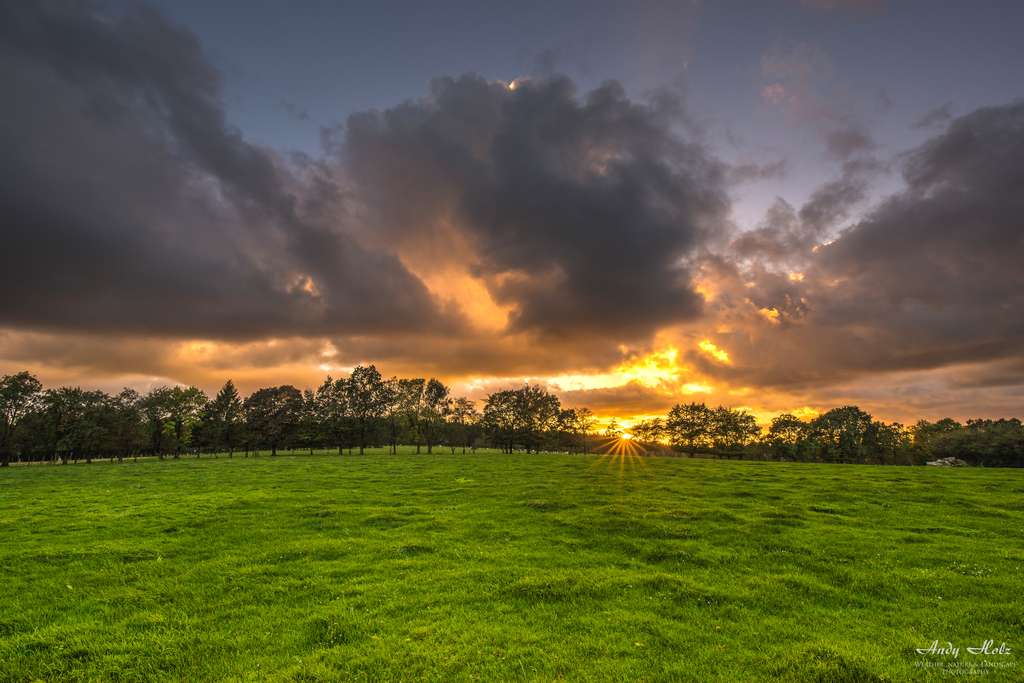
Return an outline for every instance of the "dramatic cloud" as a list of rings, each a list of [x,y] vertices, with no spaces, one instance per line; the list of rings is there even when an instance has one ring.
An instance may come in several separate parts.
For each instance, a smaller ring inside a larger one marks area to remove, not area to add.
[[[388,249],[363,248],[318,211],[339,192],[322,165],[293,170],[273,152],[247,143],[226,121],[221,101],[222,81],[192,34],[172,25],[150,5],[131,4],[118,19],[97,12],[85,1],[49,4],[13,2],[0,8],[0,86],[6,94],[0,110],[0,214],[10,258],[0,274],[5,291],[19,293],[0,300],[0,320],[7,326],[44,329],[97,330],[252,338],[285,329],[314,333],[383,331],[437,323],[443,316],[438,303]]]
[[[904,156],[903,169],[906,189],[881,203],[865,218],[841,231],[835,240],[822,245],[820,226],[831,225],[862,195],[855,178],[824,185],[799,212],[780,202],[770,211],[764,226],[737,239],[733,248],[753,262],[721,260],[705,267],[718,288],[707,309],[720,326],[712,341],[729,351],[734,362],[725,369],[707,365],[701,371],[736,385],[782,388],[835,386],[865,376],[883,377],[888,373],[928,371],[971,365],[973,377],[993,377],[993,372],[976,370],[978,366],[1020,367],[1024,338],[1024,155],[1024,102],[1010,105],[983,109],[953,121],[945,132]]]
[[[115,17],[83,1],[58,4],[8,3],[0,13],[1,84],[7,96],[0,112],[0,135],[6,152],[0,160],[0,213],[12,259],[0,274],[6,290],[19,293],[0,302],[0,324],[9,329],[240,343],[269,338],[331,339],[340,364],[389,358],[398,364],[444,365],[470,371],[516,363],[520,373],[569,363],[588,370],[621,359],[620,343],[645,341],[661,327],[699,317],[702,300],[693,290],[687,263],[728,233],[727,167],[673,132],[679,109],[667,99],[649,107],[632,101],[611,81],[582,97],[564,76],[510,85],[470,76],[434,80],[425,96],[390,109],[354,114],[343,127],[324,131],[327,159],[282,158],[274,150],[249,144],[225,118],[222,79],[194,37],[147,4],[132,4]],[[547,338],[546,351],[528,351],[528,341]],[[415,329],[416,340],[398,334]]]
[[[427,261],[411,267],[417,273],[463,263],[472,277],[484,283],[495,304],[508,310],[509,330],[553,337],[597,335],[621,340],[649,335],[662,326],[697,317],[701,301],[691,288],[685,259],[724,236],[729,227],[724,165],[708,157],[701,148],[673,136],[666,112],[630,102],[616,83],[610,81],[579,100],[571,82],[562,77],[517,82],[514,88],[472,76],[434,81],[426,98],[385,111],[351,116],[337,155],[367,202],[364,211],[375,235],[388,241],[404,254],[434,245]]]

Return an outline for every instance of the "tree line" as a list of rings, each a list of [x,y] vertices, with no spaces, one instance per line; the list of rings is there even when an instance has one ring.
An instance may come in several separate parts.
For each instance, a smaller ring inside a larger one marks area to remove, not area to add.
[[[347,378],[327,379],[315,390],[301,391],[290,385],[261,388],[243,400],[230,379],[212,399],[197,387],[159,387],[144,395],[128,387],[115,395],[69,387],[46,389],[27,371],[0,379],[0,465],[7,466],[13,457],[23,461],[71,461],[151,455],[177,458],[184,454],[277,454],[278,449],[336,449],[338,453],[387,446],[396,454],[399,445],[415,445],[417,453],[441,447],[466,451],[486,446],[503,450],[586,452],[597,420],[588,408],[563,408],[558,398],[536,384],[488,395],[481,410],[467,397],[450,397],[450,389],[437,379],[383,378],[373,365],[356,367]],[[806,422],[789,413],[775,417],[767,430],[761,431],[751,413],[693,402],[674,406],[666,416],[642,420],[628,430],[637,441],[666,444],[676,451],[694,456],[700,453],[730,458],[860,464],[915,465],[952,456],[978,466],[1024,467],[1024,426],[1019,419],[977,419],[961,424],[947,417],[934,423],[923,420],[912,426],[877,421],[854,405],[835,408]],[[607,438],[621,435],[624,431],[614,420],[603,433]]]
[[[212,399],[197,387],[159,387],[144,395],[129,387],[115,395],[69,387],[43,390],[41,383],[26,371],[0,379],[0,449],[3,467],[14,457],[24,461],[91,461],[97,458],[122,459],[142,455],[179,458],[184,454],[225,453],[229,456],[297,448],[349,450],[388,446],[393,454],[400,445],[412,445],[431,454],[436,447],[472,449],[482,446],[539,452],[543,450],[586,451],[586,439],[596,421],[588,408],[562,408],[558,398],[537,385],[496,392],[487,398],[481,412],[468,397],[450,397],[450,389],[437,379],[383,378],[374,365],[356,367],[347,378],[327,379],[315,390],[301,391],[290,385],[261,388],[243,400],[230,379]]]
[[[947,417],[934,423],[922,419],[912,426],[873,420],[871,415],[853,405],[835,408],[807,421],[788,413],[775,417],[767,430],[762,433],[751,414],[722,407],[712,408],[700,402],[674,406],[667,416],[643,420],[631,428],[632,437],[642,441],[667,443],[675,450],[693,455],[699,452],[722,456],[791,461],[861,464],[916,465],[949,457],[959,458],[974,466],[1007,467],[1024,467],[1024,424],[1018,419],[972,419],[963,424]]]

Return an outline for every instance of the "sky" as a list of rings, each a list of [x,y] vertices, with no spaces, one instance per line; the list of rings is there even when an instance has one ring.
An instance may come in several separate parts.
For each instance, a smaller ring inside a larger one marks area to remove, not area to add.
[[[694,401],[751,411],[763,425],[784,411],[806,418],[840,405],[856,405],[884,421],[1024,417],[1024,40],[1024,3],[991,1],[801,0],[634,2],[340,2],[11,0],[0,5],[0,375],[29,370],[46,385],[110,390],[196,384],[212,395],[229,378],[245,393],[284,383],[307,389],[371,363],[386,377],[436,377],[470,399],[535,382],[556,393],[564,403],[628,422]]]

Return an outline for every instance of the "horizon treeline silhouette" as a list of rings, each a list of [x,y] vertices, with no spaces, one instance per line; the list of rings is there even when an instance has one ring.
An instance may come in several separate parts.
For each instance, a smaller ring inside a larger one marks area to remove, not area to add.
[[[212,399],[197,387],[158,387],[144,395],[129,387],[114,395],[68,387],[45,389],[28,371],[4,376],[0,383],[0,451],[3,467],[12,462],[71,462],[151,456],[180,458],[184,454],[277,454],[278,449],[332,450],[364,453],[366,448],[415,446],[418,453],[440,447],[467,452],[481,447],[496,448],[505,453],[554,451],[585,454],[600,449],[594,412],[587,408],[562,408],[559,398],[537,384],[488,394],[481,411],[472,399],[450,396],[450,389],[437,379],[383,378],[373,365],[355,367],[347,378],[328,378],[315,390],[302,391],[290,385],[261,388],[243,400],[230,379]],[[855,406],[836,407],[806,422],[789,413],[778,415],[764,431],[747,411],[693,402],[674,406],[665,417],[644,418],[625,431],[613,418],[600,435],[606,440],[628,435],[636,442],[648,444],[650,453],[846,464],[916,465],[951,456],[976,466],[1024,467],[1024,424],[1018,419],[974,419],[962,424],[950,418],[907,426],[879,421]]]

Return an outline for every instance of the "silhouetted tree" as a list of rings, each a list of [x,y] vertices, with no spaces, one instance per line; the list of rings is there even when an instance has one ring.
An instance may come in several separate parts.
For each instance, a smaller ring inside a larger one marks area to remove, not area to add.
[[[367,367],[359,366],[353,369],[347,384],[349,408],[354,419],[359,442],[360,454],[364,454],[368,435],[372,433],[378,419],[382,417],[384,411],[382,401],[383,380],[374,365]]]
[[[711,435],[712,445],[716,453],[723,454],[729,457],[735,456],[742,457],[747,446],[757,440],[761,433],[754,417],[747,412],[719,406],[712,411],[711,422]]]
[[[423,402],[426,380],[419,378],[414,379],[398,379],[398,408],[404,420],[407,432],[408,440],[416,444],[418,455],[421,451],[423,437],[421,426],[421,419],[423,411]]]
[[[784,413],[774,418],[768,432],[766,440],[774,457],[787,460],[807,459],[809,453],[814,450],[807,441],[811,434],[810,424],[801,420],[792,414]]]
[[[428,454],[432,454],[432,446],[438,442],[443,432],[447,417],[450,411],[452,401],[449,397],[449,388],[439,381],[432,377],[426,385],[423,395],[423,407],[421,421]]]
[[[2,456],[0,467],[8,467],[15,439],[15,434],[22,419],[32,410],[36,407],[42,390],[42,384],[33,376],[26,371],[12,375],[5,375],[0,382],[0,437],[0,452]]]
[[[198,388],[193,386],[183,389],[175,385],[165,396],[165,404],[168,414],[164,424],[164,429],[170,437],[175,451],[174,459],[178,459],[184,447],[191,445],[192,430],[199,424],[202,413],[209,401],[208,397]]]
[[[482,424],[485,432],[493,444],[498,445],[504,453],[512,453],[517,431],[516,394],[511,390],[502,390],[489,395],[486,400],[482,415]]]
[[[629,430],[634,439],[644,442],[659,442],[664,438],[666,433],[664,420],[658,416],[654,418],[646,418],[633,425]]]
[[[689,453],[692,458],[701,449],[710,447],[712,443],[713,417],[713,411],[703,403],[698,404],[694,402],[689,404],[678,404],[671,409],[665,423],[666,433],[670,443],[675,449]]]
[[[142,406],[144,398],[135,389],[125,388],[110,399],[111,415],[110,432],[109,436],[120,463],[128,455],[137,455],[138,451],[145,447],[145,433]]]
[[[399,381],[397,377],[393,377],[383,382],[380,391],[380,401],[392,454],[397,454],[397,448],[402,416],[402,404]]]
[[[453,454],[456,446],[461,446],[465,455],[467,447],[475,450],[478,426],[482,414],[476,409],[475,402],[465,397],[459,397],[454,400],[450,415],[450,425],[451,431],[449,439]]]
[[[337,447],[339,456],[344,447],[351,442],[352,420],[349,409],[349,396],[347,380],[340,378],[333,381],[329,375],[324,383],[317,389],[314,395],[314,410],[320,430],[326,441]]]
[[[856,406],[844,406],[829,411],[815,418],[811,423],[811,430],[814,438],[821,447],[820,455],[827,462],[837,462],[841,464],[863,462],[871,444],[865,442],[866,437],[870,438],[873,432],[871,416]]]
[[[260,389],[245,400],[244,407],[247,425],[255,432],[257,441],[268,444],[271,448],[271,455],[275,457],[278,446],[287,441],[294,434],[301,417],[303,401],[302,393],[290,384],[278,387]]]
[[[225,383],[212,402],[208,405],[208,412],[212,415],[214,426],[214,432],[217,445],[227,450],[229,458],[233,458],[233,453],[240,440],[243,423],[244,412],[243,405],[233,381],[229,379]]]

